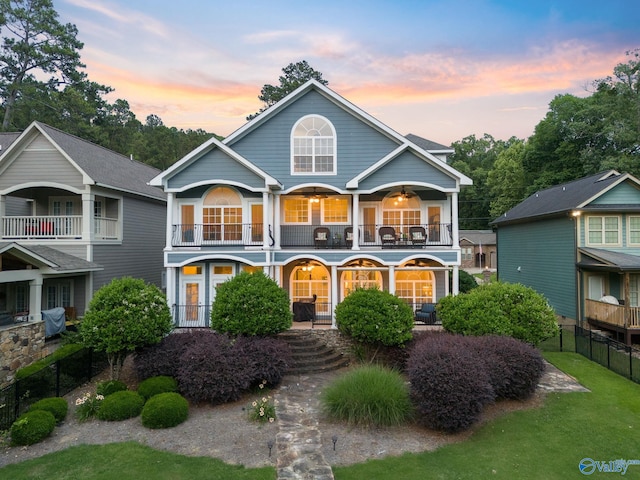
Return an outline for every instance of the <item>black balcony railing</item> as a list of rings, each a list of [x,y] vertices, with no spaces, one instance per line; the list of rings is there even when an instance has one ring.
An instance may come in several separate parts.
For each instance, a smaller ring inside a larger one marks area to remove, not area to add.
[[[424,248],[431,246],[452,246],[451,224],[439,224],[394,225],[384,224],[363,224],[358,227],[359,235],[358,241],[360,247],[397,248],[401,249]],[[238,247],[261,246],[263,242],[264,229],[262,224],[173,224],[172,237],[172,246],[177,247],[225,246]],[[284,248],[314,248],[349,249],[353,247],[353,227],[346,225],[282,225],[280,231],[280,246]],[[273,239],[269,239],[270,245]]]
[[[173,305],[173,319],[177,328],[195,328],[208,327],[210,324],[210,317],[211,311],[210,307],[202,305]]]

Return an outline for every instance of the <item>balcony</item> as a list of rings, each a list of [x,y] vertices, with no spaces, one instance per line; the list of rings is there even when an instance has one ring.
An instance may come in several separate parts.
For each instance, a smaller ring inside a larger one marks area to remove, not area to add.
[[[585,316],[590,321],[597,322],[605,326],[609,326],[614,329],[640,329],[640,307],[627,307],[623,305],[618,305],[587,299],[585,302]]]
[[[452,246],[451,224],[391,225],[370,225],[359,225],[359,247],[411,249],[418,248]],[[172,226],[171,243],[173,247],[190,247],[213,246],[238,247],[263,246],[263,224],[178,224]],[[353,227],[341,225],[281,225],[280,246],[284,248],[314,248],[351,249],[353,245]]]
[[[83,215],[67,215],[63,216],[7,216],[2,219],[2,240],[57,240],[78,239],[82,238],[83,222]],[[94,217],[94,238],[99,240],[104,239],[119,239],[119,223],[118,219],[102,217]]]

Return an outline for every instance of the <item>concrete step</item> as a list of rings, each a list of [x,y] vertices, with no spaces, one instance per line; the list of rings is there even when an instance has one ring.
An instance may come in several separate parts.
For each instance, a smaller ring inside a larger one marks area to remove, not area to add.
[[[345,367],[349,364],[349,360],[340,353],[328,347],[316,336],[312,332],[302,331],[290,331],[279,334],[279,337],[287,342],[290,348],[292,363],[288,371],[289,374],[304,374],[317,373],[335,370]]]

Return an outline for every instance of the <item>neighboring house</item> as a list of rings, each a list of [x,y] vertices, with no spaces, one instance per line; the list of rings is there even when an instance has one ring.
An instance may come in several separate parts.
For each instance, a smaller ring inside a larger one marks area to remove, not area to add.
[[[497,230],[499,280],[517,282],[530,286],[546,297],[559,316],[616,333],[629,343],[634,335],[640,334],[640,181],[632,176],[611,170],[537,192],[493,222]]]
[[[116,277],[131,276],[162,286],[163,270],[162,249],[164,245],[166,210],[166,197],[162,191],[147,183],[160,172],[156,169],[38,122],[34,122],[22,133],[0,133],[0,322],[10,325],[16,320],[39,321],[43,310],[65,306],[68,316],[82,316],[95,291]]]
[[[311,80],[223,140],[211,139],[150,182],[161,187],[169,194],[165,255],[167,271],[167,295],[178,326],[206,326],[217,285],[242,271],[263,270],[289,293],[296,319],[334,324],[333,309],[353,288],[374,286],[395,293],[412,305],[436,301],[444,295],[457,292],[460,257],[458,242],[458,192],[472,181],[408,138],[403,137],[323,85]],[[315,298],[315,307],[310,309],[301,304]],[[448,149],[438,144],[437,155],[444,155]]]
[[[492,230],[460,230],[461,265],[462,269],[472,269],[481,268],[496,269],[496,254],[497,250],[496,241],[496,233]]]

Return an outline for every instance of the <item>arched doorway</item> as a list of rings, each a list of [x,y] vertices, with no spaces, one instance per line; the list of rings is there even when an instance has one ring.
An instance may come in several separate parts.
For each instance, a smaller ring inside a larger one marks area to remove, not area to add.
[[[291,274],[290,281],[290,298],[292,302],[307,300],[316,296],[316,315],[331,315],[330,280],[329,272],[325,266],[315,262],[304,262],[294,267]]]
[[[396,272],[395,288],[395,293],[398,297],[403,299],[414,308],[418,308],[423,303],[436,303],[436,285],[434,272],[423,268],[412,270],[400,270]]]

